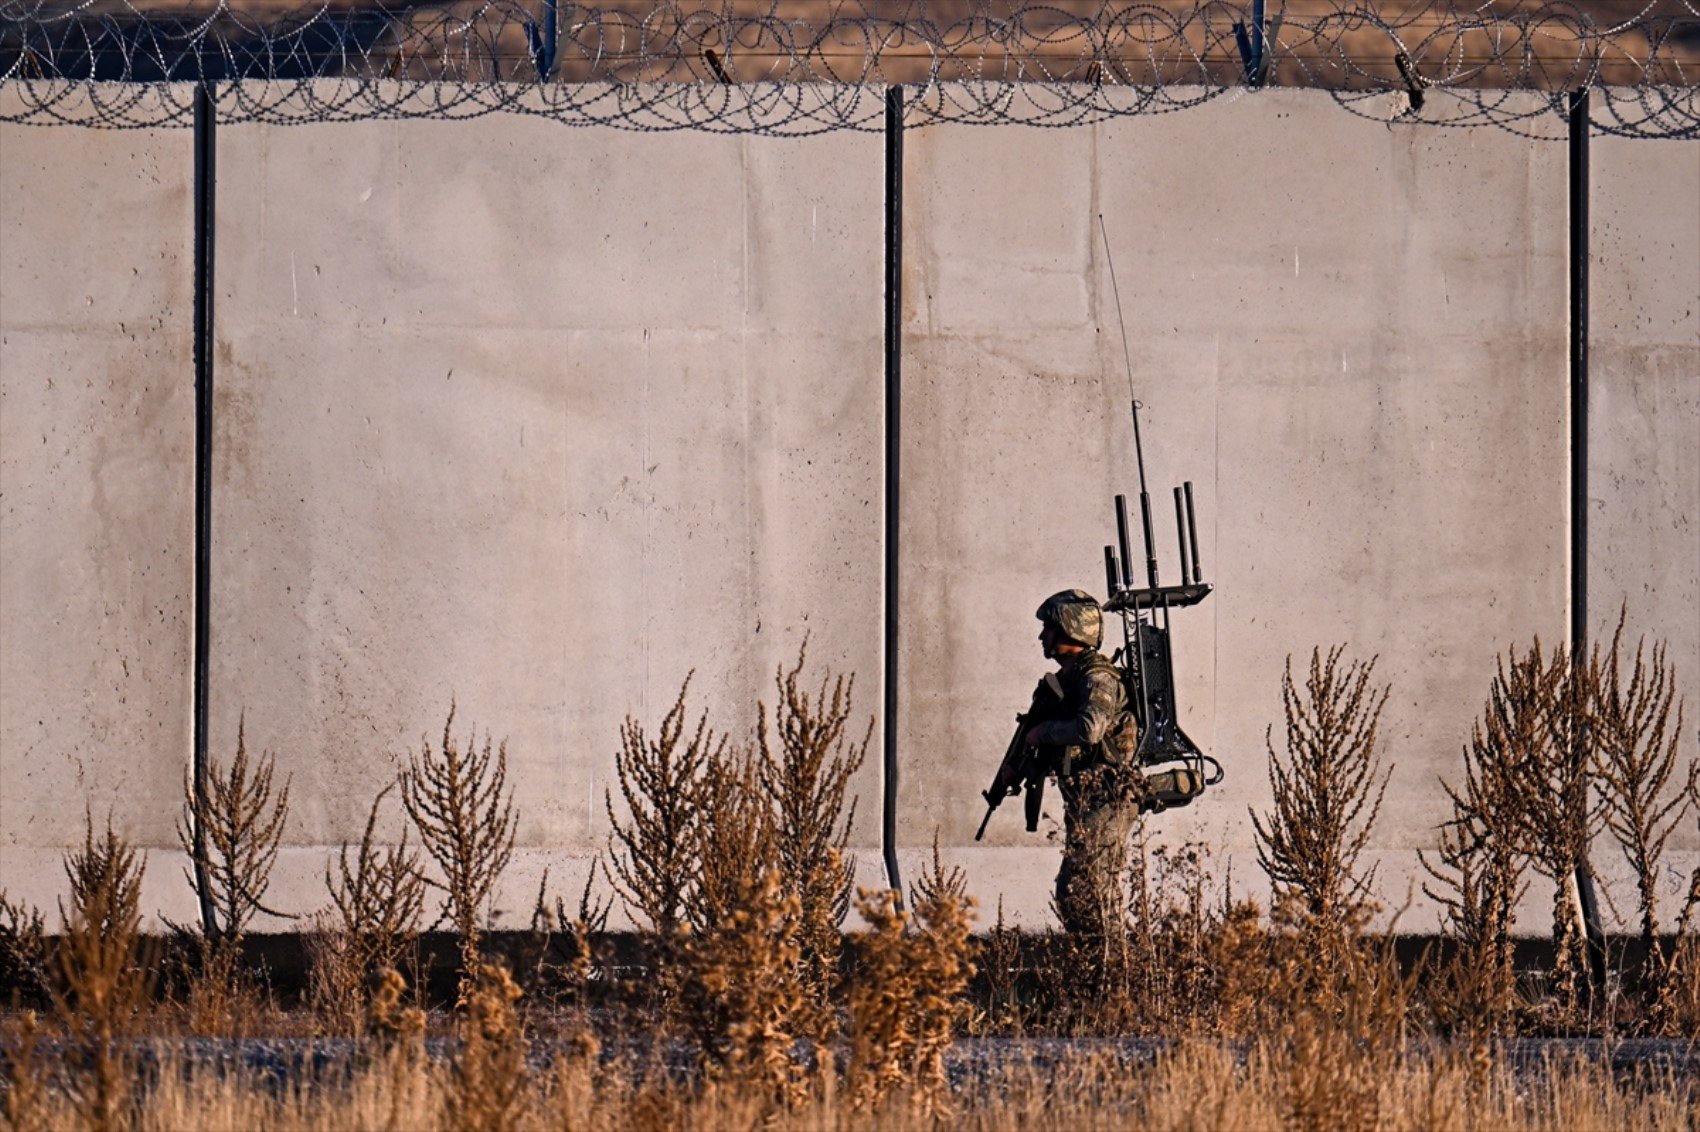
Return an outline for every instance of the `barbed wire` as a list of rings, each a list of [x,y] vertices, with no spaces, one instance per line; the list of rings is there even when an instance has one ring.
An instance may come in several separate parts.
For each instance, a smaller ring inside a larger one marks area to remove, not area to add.
[[[0,121],[128,128],[185,124],[192,115],[191,83],[213,84],[221,121],[285,123],[530,114],[576,125],[790,135],[883,128],[883,89],[894,83],[910,87],[906,123],[1015,123],[1062,127],[1185,109],[1270,88],[1322,88],[1351,112],[1392,122],[1498,126],[1534,137],[1561,137],[1569,92],[1591,88],[1593,125],[1604,132],[1637,137],[1700,137],[1700,0],[1460,4],[1445,0],[1359,6],[1334,0],[1157,3],[1002,0],[726,0],[716,6],[661,2],[585,6],[562,0],[463,0],[447,3],[268,0],[0,0]]]

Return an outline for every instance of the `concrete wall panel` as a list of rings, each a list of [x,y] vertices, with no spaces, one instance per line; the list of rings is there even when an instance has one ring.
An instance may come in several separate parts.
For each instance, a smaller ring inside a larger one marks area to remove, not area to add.
[[[1589,473],[1589,620],[1602,639],[1613,631],[1620,607],[1626,611],[1625,639],[1630,653],[1639,639],[1664,643],[1691,715],[1700,702],[1700,141],[1637,144],[1611,137],[1592,142],[1591,216]],[[1673,864],[1691,869],[1700,851],[1700,830],[1688,821],[1672,837]],[[1688,873],[1675,866],[1666,875],[1665,900],[1678,901]],[[1681,754],[1686,761],[1700,757],[1688,727]],[[1618,853],[1605,842],[1595,855],[1610,866]]]
[[[504,119],[220,129],[212,749],[228,759],[239,720],[292,778],[293,812],[273,903],[310,911],[327,851],[358,835],[370,801],[457,701],[457,732],[507,738],[522,824],[500,923],[522,919],[544,867],[558,892],[577,885],[609,829],[602,802],[626,713],[654,728],[693,667],[692,706],[741,738],[807,634],[811,669],[857,674],[855,734],[879,719],[882,599],[881,138],[854,134],[794,141],[586,130]],[[1202,840],[1255,891],[1249,807],[1267,805],[1264,729],[1279,722],[1282,662],[1341,640],[1394,685],[1381,733],[1393,781],[1372,853],[1395,908],[1445,806],[1435,778],[1453,775],[1500,649],[1568,628],[1565,148],[1493,130],[1390,127],[1344,113],[1327,95],[1273,90],[1188,111],[1069,130],[928,127],[907,137],[899,843],[911,876],[938,833],[987,910],[1042,922],[1059,846],[1023,833],[1013,805],[978,847],[979,794],[1040,671],[1033,607],[1065,585],[1101,592],[1114,492],[1137,493],[1117,309],[1096,217],[1104,214],[1114,251],[1165,576],[1174,578],[1173,483],[1194,480],[1209,602],[1173,616],[1184,725],[1230,769],[1226,788],[1151,826],[1160,841]],[[193,914],[171,831],[189,748],[194,403],[190,351],[190,134],[3,128],[0,217],[0,886],[49,908],[87,800],[150,848],[148,905],[180,920]],[[1595,142],[1592,614],[1602,625],[1628,595],[1633,630],[1662,633],[1689,688],[1700,665],[1700,402],[1700,163],[1694,143]],[[857,788],[859,880],[878,883],[879,731]],[[1699,847],[1689,826],[1676,836],[1672,867],[1691,868]],[[1604,842],[1599,863],[1620,896],[1630,892]],[[1526,928],[1540,927],[1547,895],[1532,892]]]
[[[182,777],[189,760],[193,531],[194,379],[191,352],[191,145],[187,130],[115,132],[0,128],[0,889],[50,910],[64,880],[56,862],[64,847],[82,844],[85,809],[100,823],[107,817],[149,849],[172,845]]]
[[[452,696],[465,723],[507,738],[521,813],[519,843],[542,867],[551,852],[585,857],[607,838],[603,800],[627,712],[655,728],[693,667],[692,705],[742,740],[778,666],[809,636],[811,667],[859,674],[858,721],[871,717],[878,696],[881,460],[879,273],[879,139],[846,136],[812,144],[686,136],[644,138],[644,161],[630,160],[631,138],[508,120],[488,134],[435,123],[225,131],[221,223],[223,396],[219,438],[215,733],[228,747],[245,704],[250,731],[297,777],[299,805],[289,836],[304,848],[357,837],[366,806],[422,732],[439,733]],[[536,889],[529,878],[509,884],[511,912]],[[877,770],[869,764],[856,788],[877,798]],[[868,844],[878,822],[864,807],[858,842]]]
[[[1171,484],[1196,481],[1205,573],[1220,589],[1203,607],[1174,614],[1184,726],[1230,768],[1227,787],[1157,825],[1164,839],[1202,838],[1238,858],[1237,876],[1254,875],[1247,806],[1267,805],[1263,732],[1280,721],[1279,674],[1289,652],[1301,670],[1313,645],[1345,641],[1395,688],[1382,726],[1384,757],[1395,770],[1376,844],[1388,857],[1386,891],[1399,898],[1442,810],[1435,775],[1451,773],[1486,692],[1495,650],[1536,633],[1563,633],[1566,600],[1564,152],[1490,131],[1394,130],[1323,110],[1306,94],[1270,92],[1230,105],[1067,132],[930,128],[909,141],[912,230],[908,312],[905,483],[905,839],[970,845],[983,783],[1042,664],[1030,612],[1047,592],[1074,585],[1101,594],[1114,491],[1138,495],[1115,301],[1094,218],[1106,217],[1128,329],[1164,572],[1176,577]],[[981,897],[1023,918],[1042,917],[1056,850],[1008,853],[1036,842],[1003,814],[984,854],[962,853]]]

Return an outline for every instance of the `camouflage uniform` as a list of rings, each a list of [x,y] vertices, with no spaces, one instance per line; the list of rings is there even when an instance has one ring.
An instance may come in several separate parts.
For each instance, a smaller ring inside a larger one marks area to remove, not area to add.
[[[1057,779],[1065,802],[1065,852],[1056,880],[1056,910],[1065,929],[1073,934],[1103,938],[1105,927],[1125,922],[1122,879],[1126,870],[1128,840],[1137,817],[1139,776],[1134,772],[1137,731],[1118,670],[1094,648],[1063,660],[1058,676],[1065,694],[1050,721],[1035,726],[1035,741],[1056,752]]]

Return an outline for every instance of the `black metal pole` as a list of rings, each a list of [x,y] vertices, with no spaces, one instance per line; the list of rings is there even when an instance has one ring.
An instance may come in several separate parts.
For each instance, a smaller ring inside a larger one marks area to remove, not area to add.
[[[885,137],[886,143],[884,361],[885,365],[884,628],[882,851],[889,885],[901,902],[902,886],[897,857],[898,756],[897,752],[898,693],[900,412],[902,198],[903,128],[904,95],[901,86],[890,86],[886,93]]]
[[[208,938],[217,938],[220,930],[211,896],[205,831],[200,817],[207,805],[209,628],[211,547],[211,490],[213,435],[213,365],[214,211],[216,111],[208,84],[196,85],[193,106],[194,217],[193,346],[196,397],[195,532],[192,782],[197,811],[192,822],[193,865],[203,929]]]
[[[1590,258],[1589,179],[1589,94],[1585,88],[1570,94],[1568,120],[1569,279],[1570,327],[1569,360],[1571,479],[1570,597],[1571,601],[1570,636],[1573,671],[1579,674],[1586,662],[1589,633],[1588,607],[1589,417],[1589,262]],[[1587,861],[1578,864],[1575,876],[1588,948],[1590,984],[1594,992],[1603,992],[1605,977],[1605,939],[1595,888]]]

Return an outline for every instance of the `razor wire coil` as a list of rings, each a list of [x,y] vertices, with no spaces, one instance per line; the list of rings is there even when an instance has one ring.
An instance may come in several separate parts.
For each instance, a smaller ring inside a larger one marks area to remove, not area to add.
[[[221,121],[291,123],[421,118],[456,120],[509,112],[626,129],[798,135],[883,128],[883,89],[894,83],[910,88],[905,122],[1074,126],[1134,115],[1174,112],[1268,88],[1324,88],[1349,112],[1387,121],[1499,127],[1532,137],[1560,137],[1570,92],[1594,89],[1593,123],[1602,132],[1637,137],[1700,137],[1700,0],[1464,5],[1448,0],[1362,5],[1333,0],[1264,4],[962,0],[727,0],[716,6],[661,2],[584,6],[560,0],[474,0],[445,3],[265,0],[75,0],[0,0],[0,122],[130,128],[181,125],[191,120],[192,83],[211,84]]]

